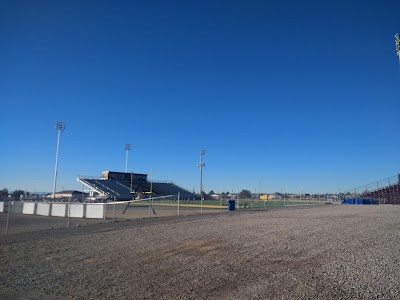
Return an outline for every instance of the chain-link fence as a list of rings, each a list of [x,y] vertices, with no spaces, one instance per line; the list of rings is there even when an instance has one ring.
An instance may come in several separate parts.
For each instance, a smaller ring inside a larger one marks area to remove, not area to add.
[[[278,207],[302,205],[318,205],[336,202],[338,195],[328,194],[288,194],[276,195],[267,200],[260,200],[257,196],[247,199],[241,199],[237,196],[229,198],[209,199],[201,201],[197,199],[181,199],[179,194],[174,195],[127,201],[118,201],[111,199],[97,203],[81,201],[81,199],[65,198],[54,201],[37,201],[37,199],[25,199],[21,201],[8,201],[0,202],[0,235],[4,234],[25,232],[83,225],[127,219],[139,219],[157,217],[168,217],[208,213],[220,213],[233,210],[263,210],[273,207]],[[90,209],[102,209],[96,221],[88,213]],[[234,201],[233,206],[229,206],[229,201]]]
[[[361,186],[346,191],[340,194],[340,199],[350,199],[348,198],[357,199],[371,199],[374,204],[400,204],[400,174],[394,176]]]

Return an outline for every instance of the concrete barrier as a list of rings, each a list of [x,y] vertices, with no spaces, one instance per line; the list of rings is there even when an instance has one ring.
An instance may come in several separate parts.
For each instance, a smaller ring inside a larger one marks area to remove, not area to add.
[[[90,204],[86,204],[86,218],[104,219],[105,217],[105,204],[101,203],[92,203]]]
[[[37,215],[48,216],[50,215],[50,203],[37,203],[37,207],[36,212]]]
[[[12,201],[11,208],[11,212],[13,213],[22,214],[23,208],[23,202],[21,201]]]
[[[22,210],[22,214],[28,214],[33,215],[35,213],[35,209],[36,203],[30,202],[24,202],[23,205]]]
[[[67,212],[67,216],[69,215],[70,217],[75,218],[83,218],[84,216],[84,204],[70,204],[70,205]]]
[[[66,216],[66,209],[67,205],[64,203],[53,203],[51,209],[51,216],[64,217]]]
[[[65,203],[56,203],[34,202],[15,202],[14,200],[12,212],[15,213],[29,214],[33,215],[34,214],[44,216],[67,217],[78,218],[101,219],[105,219],[105,203],[86,203],[88,204],[76,203],[71,204]],[[0,212],[5,212],[5,207],[4,202],[0,202]]]

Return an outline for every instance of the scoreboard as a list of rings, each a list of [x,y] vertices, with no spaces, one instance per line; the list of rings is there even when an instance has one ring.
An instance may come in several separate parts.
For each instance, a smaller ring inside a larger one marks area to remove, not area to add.
[[[102,173],[102,178],[109,180],[118,180],[131,181],[138,182],[136,181],[146,182],[147,180],[147,174],[129,173],[121,172],[105,171],[103,172]]]

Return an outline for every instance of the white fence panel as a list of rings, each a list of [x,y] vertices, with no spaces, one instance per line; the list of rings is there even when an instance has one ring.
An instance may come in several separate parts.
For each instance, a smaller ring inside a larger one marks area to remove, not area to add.
[[[105,213],[105,204],[99,203],[94,203],[92,204],[86,204],[86,218],[93,218],[100,219],[104,219]]]
[[[11,212],[13,213],[22,214],[23,212],[23,202],[21,201],[12,201]]]
[[[25,202],[23,203],[22,214],[29,214],[33,215],[35,212],[35,204],[37,203],[29,202]]]
[[[83,218],[84,216],[84,204],[70,204],[69,211],[67,212],[67,216],[69,215],[70,217],[77,218]]]
[[[67,205],[63,203],[53,203],[52,206],[51,212],[51,216],[65,217],[66,215],[66,209]]]
[[[0,202],[0,212],[4,212],[4,202]]]
[[[39,215],[45,216],[49,216],[50,212],[50,203],[37,203],[37,207],[36,214]]]

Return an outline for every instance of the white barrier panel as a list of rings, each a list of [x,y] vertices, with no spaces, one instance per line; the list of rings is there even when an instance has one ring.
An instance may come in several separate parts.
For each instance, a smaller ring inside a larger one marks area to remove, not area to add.
[[[94,203],[92,204],[86,204],[86,218],[93,218],[100,219],[104,219],[105,213],[105,204],[101,203]]]
[[[67,212],[67,216],[69,215],[70,217],[77,218],[83,218],[84,216],[84,205],[82,204],[70,204],[69,211]]]
[[[23,203],[22,214],[29,214],[33,215],[35,211],[35,204],[37,203],[28,202],[30,203],[25,202]]]
[[[4,212],[4,202],[0,202],[0,212]]]
[[[67,205],[63,203],[53,203],[52,205],[51,212],[51,216],[64,217],[66,216],[66,209]]]
[[[37,207],[36,214],[39,215],[45,216],[49,216],[50,212],[50,204],[48,203],[37,203]]]
[[[23,213],[23,202],[21,201],[12,201],[11,210],[12,213],[21,214]]]

